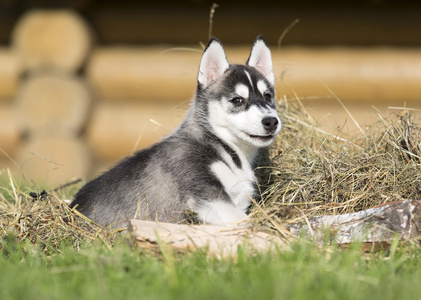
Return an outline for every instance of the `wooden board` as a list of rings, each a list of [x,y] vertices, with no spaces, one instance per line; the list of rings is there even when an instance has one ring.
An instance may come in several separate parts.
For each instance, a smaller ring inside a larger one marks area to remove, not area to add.
[[[139,149],[145,148],[161,140],[163,136],[167,135],[180,125],[183,119],[187,109],[188,103],[178,106],[174,104],[149,104],[117,103],[103,103],[96,106],[92,113],[92,117],[87,130],[87,138],[90,145],[96,155],[100,158],[107,160],[114,160],[119,157],[131,155],[135,151]]]
[[[96,91],[101,99],[112,101],[116,99],[135,99],[143,101],[151,101],[158,100],[176,103],[189,99],[193,96],[196,88],[196,78],[201,55],[201,50],[192,48],[193,51],[166,51],[170,48],[107,47],[105,48],[97,48],[93,52],[87,66],[87,80]]]
[[[291,97],[333,98],[336,96],[344,101],[355,101],[373,104],[386,102],[392,105],[402,105],[403,101],[421,101],[419,85],[421,81],[421,53],[418,49],[362,48],[332,48],[273,47],[272,52],[278,99],[284,95]],[[103,100],[130,99],[140,101],[153,101],[157,100],[177,102],[189,99],[194,95],[196,87],[196,79],[202,48],[194,46],[185,51],[161,47],[152,48],[126,47],[107,47],[95,49],[87,65],[87,79]],[[233,47],[227,46],[226,50],[229,63],[244,63],[249,55],[250,47]]]
[[[291,47],[278,50],[274,53],[274,69],[278,76],[278,91],[293,96],[294,92],[300,97],[322,97],[329,97],[335,100],[335,95],[342,100],[374,104],[375,103],[401,103],[408,101],[421,101],[420,89],[418,84],[421,80],[421,53],[418,49],[376,48],[313,48]]]

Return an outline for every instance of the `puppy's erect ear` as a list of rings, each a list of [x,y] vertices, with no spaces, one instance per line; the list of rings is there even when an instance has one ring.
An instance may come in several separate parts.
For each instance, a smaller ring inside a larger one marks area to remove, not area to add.
[[[274,75],[272,69],[272,60],[271,53],[269,49],[262,36],[260,34],[256,39],[251,50],[250,56],[247,61],[246,64],[257,69],[261,73],[262,73],[273,86],[275,81]]]
[[[225,52],[220,42],[216,37],[212,37],[203,53],[199,69],[198,78],[198,82],[205,88],[215,81],[229,68],[229,64],[227,60]]]

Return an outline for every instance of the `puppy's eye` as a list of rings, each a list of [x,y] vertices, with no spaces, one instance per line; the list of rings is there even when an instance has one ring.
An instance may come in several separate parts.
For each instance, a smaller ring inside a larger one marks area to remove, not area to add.
[[[272,101],[272,96],[269,92],[265,92],[263,96],[264,96],[265,101],[270,102]]]
[[[233,105],[239,107],[237,106],[242,106],[244,103],[244,99],[240,97],[236,97],[230,100],[230,101]]]

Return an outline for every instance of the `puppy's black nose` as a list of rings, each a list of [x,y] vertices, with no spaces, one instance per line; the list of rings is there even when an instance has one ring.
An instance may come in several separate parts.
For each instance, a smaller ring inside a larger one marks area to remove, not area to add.
[[[279,122],[278,119],[275,117],[266,117],[262,119],[262,123],[265,129],[268,133],[272,133],[276,131]]]

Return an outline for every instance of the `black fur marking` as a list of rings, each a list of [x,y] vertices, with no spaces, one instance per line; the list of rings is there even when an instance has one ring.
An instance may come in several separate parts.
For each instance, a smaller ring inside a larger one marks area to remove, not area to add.
[[[220,144],[223,148],[231,157],[235,165],[240,169],[241,169],[242,165],[241,161],[238,155],[234,149],[233,149],[216,136],[212,134],[212,139],[216,142]]]
[[[246,100],[244,106],[240,107],[234,107],[232,112],[234,113],[238,112],[242,110],[248,110],[251,106],[256,105],[264,108],[266,107],[275,108],[276,106],[274,99],[274,88],[262,74],[253,67],[248,66],[244,65],[230,65],[230,68],[228,69],[226,77],[222,85],[225,88],[216,96],[219,98],[228,94],[231,94],[230,100],[238,96],[235,92],[235,88],[237,84],[241,83],[245,85],[249,88],[249,96]],[[265,98],[265,96],[261,94],[260,90],[258,89],[257,84],[260,80],[264,81],[268,89],[267,91],[272,95],[272,99],[269,103]],[[245,72],[246,70],[249,74],[251,79],[252,85],[250,85],[250,81]]]

